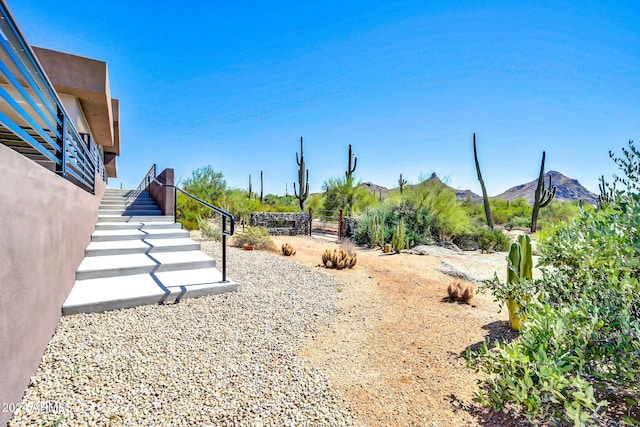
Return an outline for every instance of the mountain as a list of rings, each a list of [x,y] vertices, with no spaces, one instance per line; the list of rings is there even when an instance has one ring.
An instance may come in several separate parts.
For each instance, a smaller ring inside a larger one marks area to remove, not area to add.
[[[365,188],[371,193],[378,197],[386,198],[388,195],[390,190],[386,187],[380,186],[371,182],[360,183],[360,187],[364,187]]]
[[[545,175],[545,185],[548,185],[549,176],[552,180],[552,186],[557,186],[556,200],[561,201],[569,200],[570,201],[582,200],[587,203],[592,204],[596,204],[596,194],[592,193],[579,183],[579,181],[565,176],[557,171],[548,171]],[[504,199],[511,201],[518,198],[525,198],[531,204],[533,204],[534,197],[537,184],[537,179],[528,183],[513,187],[494,197]]]

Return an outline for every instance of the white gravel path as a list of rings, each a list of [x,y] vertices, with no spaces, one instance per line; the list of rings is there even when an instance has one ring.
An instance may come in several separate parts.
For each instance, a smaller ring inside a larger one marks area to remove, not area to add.
[[[336,296],[339,283],[330,276],[274,255],[228,248],[229,277],[238,282],[240,290],[236,293],[185,300],[176,305],[140,307],[97,314],[63,317],[19,408],[9,425],[117,425],[199,426],[208,425],[353,425],[356,420],[344,401],[331,391],[327,380],[321,372],[297,357],[296,353],[315,332],[318,325],[337,313]],[[207,243],[202,246],[219,260],[219,244]]]

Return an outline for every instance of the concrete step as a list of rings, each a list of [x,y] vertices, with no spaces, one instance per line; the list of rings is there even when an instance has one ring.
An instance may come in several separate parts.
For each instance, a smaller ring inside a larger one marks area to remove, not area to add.
[[[111,204],[103,204],[99,205],[99,210],[113,210],[136,209],[158,209],[157,204],[153,203],[141,203],[135,202],[137,203],[125,204],[127,203]]]
[[[138,223],[142,222],[146,223],[151,222],[170,222],[174,221],[174,216],[150,215],[125,215],[103,214],[99,213],[98,221],[103,223],[108,222],[127,222]]]
[[[163,238],[161,239],[127,240],[109,241],[94,241],[89,244],[85,251],[85,256],[89,257],[94,256],[119,255],[141,253],[173,252],[184,251],[196,251],[200,250],[200,244],[188,238]]]
[[[162,252],[151,254],[137,254],[115,255],[85,257],[76,273],[76,280],[145,274],[215,267],[215,260],[200,251],[182,251],[178,252]]]
[[[182,238],[189,238],[189,231],[175,228],[161,229],[151,229],[147,230],[131,229],[101,230],[95,230],[91,237],[91,242],[121,241],[126,240],[167,239]]]
[[[161,228],[170,229],[181,229],[181,224],[172,222],[128,222],[130,223],[122,222],[100,222],[96,224],[95,230],[122,230],[129,229],[142,230],[163,229]]]
[[[104,200],[104,198],[101,202],[101,205],[105,205],[107,206],[112,205],[135,204],[156,204],[154,200],[152,199],[133,199],[111,200]]]
[[[134,307],[140,305],[178,302],[184,298],[218,294],[237,290],[238,286],[234,281],[221,282],[221,272],[213,268],[206,268],[183,271],[148,274],[141,274],[117,277],[77,280],[70,294],[64,303],[62,309],[63,315],[98,312],[117,309]]]
[[[99,214],[108,215],[118,215],[116,214],[124,215],[122,214],[131,216],[133,215],[142,216],[146,216],[161,215],[162,213],[160,209],[154,209],[99,209]]]

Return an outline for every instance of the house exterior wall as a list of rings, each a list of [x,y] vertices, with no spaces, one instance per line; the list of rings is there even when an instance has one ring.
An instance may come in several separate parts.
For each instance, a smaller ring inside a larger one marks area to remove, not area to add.
[[[89,242],[98,217],[98,206],[107,185],[96,175],[96,195],[91,194],[5,146],[0,145],[0,257],[0,368],[0,404],[19,403],[31,377],[36,370],[47,345],[54,333],[61,315],[61,307],[74,284],[76,270],[84,256],[84,250]],[[0,425],[4,425],[12,414],[0,411]]]

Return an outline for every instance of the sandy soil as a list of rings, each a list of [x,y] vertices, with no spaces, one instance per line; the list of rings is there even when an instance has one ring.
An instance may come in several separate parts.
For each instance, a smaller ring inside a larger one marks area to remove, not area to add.
[[[448,251],[438,252],[439,256],[405,254],[393,255],[383,254],[378,250],[358,249],[358,263],[353,270],[328,270],[321,266],[321,255],[326,248],[340,247],[333,237],[315,237],[274,237],[278,249],[285,241],[291,243],[298,252],[291,259],[337,277],[343,282],[340,299],[341,313],[322,329],[299,355],[325,372],[335,388],[356,412],[361,423],[367,425],[469,426],[513,425],[512,420],[503,414],[494,414],[478,407],[472,400],[478,376],[467,367],[461,355],[469,348],[481,342],[489,335],[495,338],[511,337],[506,309],[498,314],[498,306],[489,295],[478,294],[470,305],[446,301],[448,284],[454,279],[443,271],[478,280],[492,276],[495,270],[501,277],[506,269],[505,254],[460,254]]]

